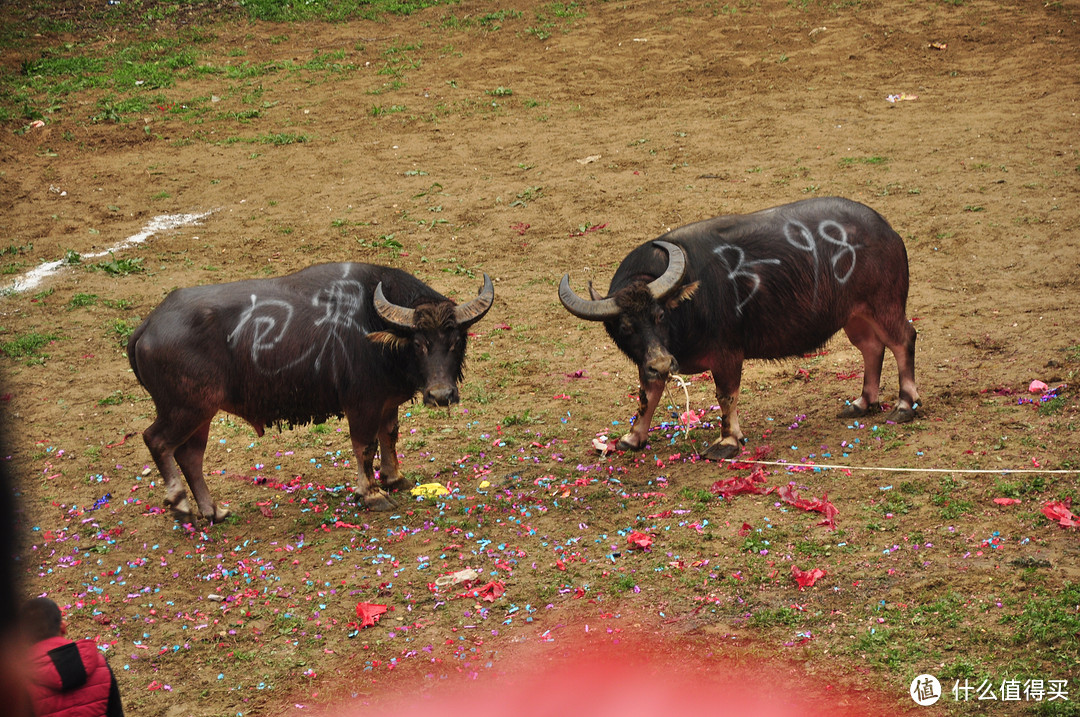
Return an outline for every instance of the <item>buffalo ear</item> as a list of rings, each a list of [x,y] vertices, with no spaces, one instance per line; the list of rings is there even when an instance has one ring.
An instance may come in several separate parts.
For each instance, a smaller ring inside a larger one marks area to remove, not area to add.
[[[366,335],[366,338],[376,344],[380,344],[393,351],[402,350],[408,343],[408,339],[392,332],[388,331],[378,331]]]
[[[673,309],[681,303],[690,300],[699,288],[699,282],[695,281],[683,287],[666,302],[666,305],[669,310]]]

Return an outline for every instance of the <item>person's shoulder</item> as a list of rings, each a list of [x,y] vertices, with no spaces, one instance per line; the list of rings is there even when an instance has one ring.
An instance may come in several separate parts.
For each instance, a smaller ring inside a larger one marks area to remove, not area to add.
[[[99,667],[107,667],[104,655],[99,648],[97,641],[91,638],[74,641],[79,651],[88,673]]]
[[[71,640],[63,636],[54,636],[39,641],[33,644],[30,649],[31,660],[37,657],[45,656],[50,651],[63,646],[72,642]]]

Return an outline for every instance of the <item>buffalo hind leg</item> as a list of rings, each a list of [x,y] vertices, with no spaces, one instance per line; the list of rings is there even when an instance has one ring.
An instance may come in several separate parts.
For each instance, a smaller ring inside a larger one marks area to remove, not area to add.
[[[901,337],[897,340],[889,340],[888,345],[894,356],[897,363],[899,379],[899,396],[896,407],[887,415],[885,419],[898,423],[908,422],[914,419],[919,400],[919,396],[915,383],[915,347],[917,332],[911,324],[904,319],[900,333]]]
[[[623,451],[640,450],[645,447],[653,415],[662,395],[665,385],[663,381],[646,381],[642,379],[640,384],[639,397],[639,407],[635,415],[635,419],[631,430],[620,438],[617,444],[617,449]]]
[[[388,402],[383,409],[378,436],[380,459],[380,469],[379,474],[383,487],[388,491],[396,491],[414,487],[412,482],[399,473],[399,463],[396,451],[399,432],[398,403],[394,402]]]
[[[916,331],[906,320],[901,319],[894,331],[887,332],[870,320],[863,317],[854,317],[843,327],[849,339],[861,352],[864,362],[864,377],[862,395],[850,403],[840,412],[839,417],[846,418],[860,417],[866,415],[868,411],[879,406],[878,400],[884,356],[886,345],[895,356],[899,376],[900,392],[896,407],[885,416],[886,420],[898,423],[908,422],[914,419],[919,396],[914,381],[914,359]],[[882,335],[888,336],[888,340],[883,340]]]
[[[206,421],[184,443],[177,447],[174,454],[175,459],[186,479],[199,510],[203,518],[215,524],[223,521],[230,515],[230,511],[214,502],[205,480],[203,466],[210,425],[210,421]]]
[[[871,409],[878,408],[880,384],[885,348],[885,344],[879,336],[873,324],[865,318],[857,316],[851,319],[843,328],[850,341],[861,352],[864,363],[864,371],[862,392],[860,396],[846,405],[837,416],[843,418],[853,418],[865,416]]]
[[[165,492],[164,504],[169,507],[178,519],[190,520],[193,516],[187,494],[175,456],[176,451],[197,429],[189,428],[185,431],[177,431],[176,426],[199,426],[200,422],[192,417],[185,417],[181,415],[170,415],[159,408],[157,418],[143,433],[143,439],[163,480]]]

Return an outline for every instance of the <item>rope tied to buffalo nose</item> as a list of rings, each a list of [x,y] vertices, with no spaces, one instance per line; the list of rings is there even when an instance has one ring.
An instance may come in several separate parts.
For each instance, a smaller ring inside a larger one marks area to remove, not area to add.
[[[665,385],[665,395],[669,404],[677,410],[672,414],[676,419],[676,425],[682,427],[684,436],[688,441],[693,424],[700,423],[700,417],[691,408],[689,393],[688,389],[692,382],[673,374]],[[672,382],[683,390],[686,408],[682,413],[678,413],[679,405],[673,397],[671,391]]]

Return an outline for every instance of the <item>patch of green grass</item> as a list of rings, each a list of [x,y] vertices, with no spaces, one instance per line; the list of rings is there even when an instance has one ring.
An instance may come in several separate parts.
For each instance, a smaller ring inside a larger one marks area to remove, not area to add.
[[[68,308],[72,309],[81,307],[92,306],[96,304],[98,298],[96,294],[76,293],[67,304]]]
[[[842,168],[849,168],[858,165],[862,165],[879,166],[884,165],[889,161],[887,157],[875,155],[864,157],[844,157],[840,159],[838,164]]]
[[[1076,610],[1080,602],[1080,584],[1067,581],[1059,589],[1032,595],[1023,605],[1019,614],[1002,616],[1000,623],[1014,627],[1012,639],[1014,644],[1030,647],[1036,645],[1053,650],[1066,672],[1076,673],[1076,668],[1080,667],[1080,642],[1075,638],[1080,632],[1080,613]]]
[[[1038,416],[1050,416],[1059,414],[1063,411],[1067,404],[1067,400],[1065,396],[1058,396],[1040,403],[1037,409]]]
[[[797,625],[800,621],[800,614],[796,611],[788,607],[781,607],[779,608],[761,608],[752,612],[751,616],[748,621],[748,624],[754,627],[763,628],[779,626],[792,626]]]
[[[301,143],[306,143],[310,141],[310,137],[306,134],[288,133],[271,133],[258,136],[254,141],[261,144],[277,145],[280,146]]]
[[[946,520],[952,520],[962,515],[969,514],[975,509],[972,501],[960,499],[954,496],[955,490],[961,486],[951,475],[945,475],[939,483],[940,490],[931,496],[931,503],[939,508],[941,517]]]
[[[279,0],[244,0],[242,7],[245,13],[252,19],[274,22],[290,22],[306,20],[320,20],[332,22],[342,22],[354,19],[376,20],[387,14],[396,15],[409,15],[422,9],[455,2],[457,0],[304,0],[304,2],[284,3]]]
[[[369,114],[374,117],[377,117],[388,114],[392,114],[405,112],[407,108],[405,105],[392,105],[385,107],[378,105],[374,105],[369,109]]]
[[[125,319],[115,319],[107,325],[108,333],[114,337],[114,338],[121,346],[126,347],[131,334],[139,324],[138,320],[129,321]]]
[[[27,365],[42,364],[50,355],[43,350],[51,343],[62,338],[60,334],[52,332],[44,332],[32,331],[7,341],[0,343],[0,350],[7,356],[11,358],[25,359]]]
[[[374,239],[358,239],[357,241],[360,246],[367,248],[389,250],[394,257],[398,256],[403,248],[402,243],[395,238],[395,234],[383,234]]]
[[[118,258],[111,254],[109,259],[88,266],[92,269],[102,271],[113,276],[125,276],[136,273],[141,273],[145,271],[142,258]]]
[[[106,396],[98,400],[97,403],[98,407],[117,405],[121,405],[126,400],[121,390],[117,390]]]

